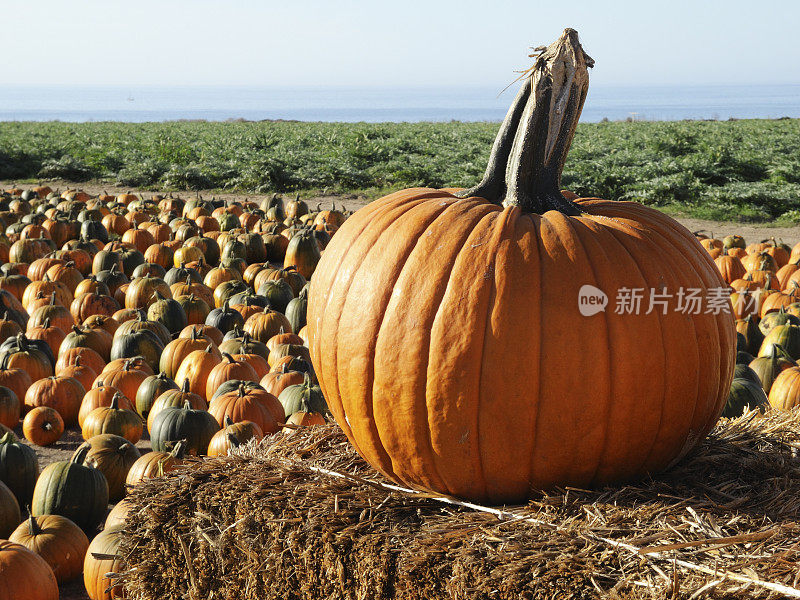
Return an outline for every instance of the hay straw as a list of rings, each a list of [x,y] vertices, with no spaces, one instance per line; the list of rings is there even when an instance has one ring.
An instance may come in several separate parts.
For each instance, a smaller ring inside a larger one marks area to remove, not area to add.
[[[700,597],[755,598],[800,597],[800,523],[800,413],[748,414],[734,421],[723,420],[695,454],[658,478],[632,485],[596,490],[556,489],[523,507],[503,508],[484,507],[394,485],[381,477],[356,454],[336,425],[310,428],[241,447],[235,456],[192,463],[190,467],[138,486],[129,496],[132,509],[121,548],[129,569],[122,577],[132,598],[144,600],[168,598],[207,599],[260,598],[356,599],[411,598],[683,598]]]

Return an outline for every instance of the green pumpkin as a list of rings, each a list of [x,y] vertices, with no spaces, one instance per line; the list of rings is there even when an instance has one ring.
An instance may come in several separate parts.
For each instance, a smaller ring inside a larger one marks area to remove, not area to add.
[[[286,309],[285,314],[291,325],[294,332],[299,332],[306,324],[306,320],[308,301],[308,283],[300,292],[298,296],[290,301]]]
[[[305,373],[304,382],[301,384],[292,385],[287,387],[280,393],[278,398],[284,408],[285,416],[288,417],[297,412],[312,412],[321,414],[325,416],[330,414],[327,404],[321,389],[318,385],[312,385],[311,379],[308,373]]]
[[[72,520],[88,534],[93,533],[106,515],[109,499],[109,488],[105,477],[101,471],[82,465],[90,447],[84,446],[77,451],[70,461],[61,461],[50,464],[42,472],[35,486],[31,507],[31,515],[36,516],[57,514]]]
[[[736,364],[734,371],[734,379],[747,379],[760,386],[762,384],[761,380],[754,370],[747,365],[741,364]]]
[[[758,357],[749,363],[749,368],[755,373],[764,392],[768,394],[775,380],[782,371],[787,368],[797,366],[797,365],[785,352],[780,345],[772,345],[769,356]]]
[[[780,345],[793,360],[800,358],[800,325],[796,325],[791,323],[778,325],[771,329],[766,335],[759,351],[759,356],[768,356],[773,345]]]
[[[152,331],[146,330],[139,330],[117,337],[113,342],[110,355],[110,360],[114,360],[122,358],[132,358],[136,356],[142,356],[150,367],[157,372],[160,359],[164,346],[159,338]]]
[[[40,472],[38,460],[35,450],[17,439],[13,432],[8,431],[0,437],[0,481],[7,485],[16,498],[20,506],[26,506],[30,505],[35,485]]]
[[[154,334],[165,347],[172,340],[172,336],[169,330],[162,323],[148,319],[146,310],[142,309],[138,309],[136,318],[124,322],[118,327],[113,336],[115,341],[119,337],[125,336],[133,332],[143,330],[147,330]]]
[[[223,232],[238,228],[241,226],[239,219],[237,218],[235,214],[228,212],[224,212],[218,219],[219,226],[221,231]]]
[[[169,287],[179,282],[194,283],[203,283],[203,278],[198,271],[192,268],[187,268],[183,265],[180,267],[174,267],[168,270],[163,280]]]
[[[257,292],[258,295],[266,298],[268,302],[267,305],[274,310],[284,313],[290,301],[294,298],[294,294],[290,285],[285,280],[266,280],[259,288]]]
[[[135,400],[135,407],[138,414],[146,421],[150,410],[153,404],[158,397],[166,391],[179,389],[178,385],[162,371],[156,375],[152,375],[145,378],[138,388]]]
[[[164,297],[159,291],[155,292],[156,301],[148,307],[147,314],[148,321],[152,321],[160,323],[172,334],[178,333],[187,326],[187,318],[184,310],[180,303],[173,299]]]
[[[790,323],[794,325],[800,325],[800,318],[792,314],[786,312],[782,306],[778,311],[773,311],[765,315],[760,321],[758,326],[761,333],[765,336],[773,329],[778,326]]]
[[[22,517],[19,504],[13,492],[2,482],[0,482],[0,539],[8,539],[9,535],[15,530],[22,521]]]
[[[229,306],[229,299],[224,301],[223,307],[214,309],[208,315],[205,321],[205,325],[216,327],[223,333],[227,333],[237,328],[241,329],[244,325],[244,319],[240,313]]]
[[[727,250],[733,248],[746,248],[746,242],[742,236],[738,235],[728,235],[723,238],[723,248]]]
[[[244,259],[248,265],[249,264],[266,261],[267,253],[263,238],[259,234],[251,233],[245,233],[237,237],[238,241],[244,244],[245,248],[245,255]]]
[[[235,258],[239,258],[246,261],[247,255],[247,249],[244,243],[241,241],[234,239],[227,242],[222,250],[221,257],[221,262]]]
[[[214,393],[209,401],[209,402],[226,393],[237,391],[243,385],[246,393],[254,389],[264,390],[263,386],[256,382],[250,381],[244,381],[233,379],[221,384]]]
[[[744,350],[753,355],[757,354],[760,347],[763,341],[764,336],[756,320],[751,314],[741,321],[737,322],[737,328],[740,334],[744,336],[746,346]]]
[[[168,451],[175,441],[186,440],[186,452],[195,455],[205,455],[210,441],[213,436],[220,428],[215,418],[208,411],[192,409],[190,403],[186,402],[182,408],[175,407],[165,408],[155,416],[150,434],[153,451]]]
[[[740,416],[744,411],[759,408],[763,411],[768,404],[768,400],[764,391],[760,385],[748,379],[734,379],[731,384],[731,388],[727,402],[721,416],[730,418]]]
[[[236,279],[223,282],[216,287],[214,291],[215,297],[219,296],[223,302],[230,299],[237,294],[247,291],[249,289],[246,283],[241,280]]]
[[[227,336],[231,334],[236,330],[226,333],[226,338],[219,347],[220,352],[226,352],[231,355],[238,354],[255,354],[260,356],[267,360],[270,352],[265,343],[251,338],[248,332],[238,335]]]

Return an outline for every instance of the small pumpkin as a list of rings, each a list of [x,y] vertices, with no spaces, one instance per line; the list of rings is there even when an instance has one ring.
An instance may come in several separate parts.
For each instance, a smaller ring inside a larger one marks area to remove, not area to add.
[[[31,508],[31,514],[37,517],[48,514],[59,514],[72,520],[87,533],[92,533],[104,517],[108,503],[108,485],[104,476],[100,471],[82,465],[89,448],[84,448],[74,454],[71,461],[61,461],[50,464],[42,472],[36,483],[34,490]]]
[[[286,424],[283,428],[283,434],[293,434],[298,428],[316,426],[322,425],[326,424],[326,420],[321,414],[312,412],[296,412],[286,419]]]
[[[136,412],[146,421],[151,409],[157,398],[169,390],[179,390],[178,385],[162,371],[156,375],[150,375],[141,383],[136,394],[135,401]]]
[[[0,600],[59,600],[58,582],[51,568],[43,558],[19,544],[10,541],[0,540],[0,572],[4,574],[3,585],[0,589]]]
[[[213,399],[209,406],[209,412],[216,420],[220,427],[224,424],[226,416],[234,422],[251,421],[257,424],[265,434],[273,433],[279,430],[279,425],[284,419],[284,410],[277,398],[262,389],[249,389],[241,383],[237,390],[225,393]]]
[[[51,445],[59,440],[63,434],[65,429],[65,423],[58,411],[48,406],[37,406],[28,412],[23,421],[23,433],[26,439],[37,446],[47,446]]]
[[[132,466],[141,456],[139,450],[128,440],[120,436],[108,432],[90,437],[80,448],[88,445],[89,449],[84,458],[83,464],[101,471],[106,478],[109,488],[109,501],[118,502],[125,494],[125,482],[129,471]]]
[[[181,363],[175,376],[175,381],[183,381],[188,379],[190,383],[190,390],[207,401],[207,382],[212,369],[221,362],[221,358],[218,358],[213,352],[213,347],[209,345],[203,350],[195,350],[188,354]]]
[[[258,425],[249,421],[242,421],[236,424],[227,417],[225,418],[225,427],[216,433],[212,438],[209,444],[208,451],[208,457],[222,456],[226,456],[231,448],[236,448],[252,439],[259,440],[263,438],[263,433]]]
[[[30,446],[20,442],[13,432],[9,431],[2,434],[0,438],[0,481],[6,484],[15,496],[20,506],[30,506],[34,488],[40,472],[37,454]]]
[[[89,540],[84,532],[73,522],[68,518],[58,515],[46,515],[35,517],[31,515],[28,520],[21,523],[8,538],[11,542],[19,544],[38,555],[50,566],[56,579],[59,584],[70,582],[80,576],[83,570],[85,555],[89,546]]]
[[[289,386],[279,393],[278,399],[284,409],[286,419],[296,413],[317,413],[323,415],[329,414],[329,410],[321,389],[318,385],[313,385],[309,374],[305,372],[303,383]]]
[[[728,400],[721,416],[730,418],[739,416],[746,410],[751,410],[759,407],[763,411],[764,406],[767,405],[767,397],[760,385],[748,379],[741,378],[733,380]]]
[[[152,446],[154,451],[166,451],[168,442],[175,443],[181,440],[186,440],[186,450],[189,454],[198,455],[205,455],[210,441],[220,427],[214,417],[206,411],[193,409],[188,400],[183,407],[169,407],[162,410],[155,416],[150,433]]]
[[[110,406],[96,408],[87,415],[82,426],[82,436],[86,441],[100,434],[113,434],[124,438],[133,444],[139,441],[143,433],[144,424],[142,419],[136,412],[119,407],[121,394],[117,393],[113,397]]]
[[[123,568],[123,560],[119,550],[122,539],[122,526],[115,526],[103,530],[91,542],[86,553],[83,568],[84,584],[88,595],[91,600],[111,600],[120,599],[125,597],[122,584],[114,584],[114,580],[110,579],[109,575],[122,572]]]
[[[147,479],[161,476],[178,468],[183,465],[186,452],[186,441],[182,440],[173,444],[169,452],[163,451],[154,451],[144,454],[133,464],[128,473],[126,480],[126,486],[134,486]]]

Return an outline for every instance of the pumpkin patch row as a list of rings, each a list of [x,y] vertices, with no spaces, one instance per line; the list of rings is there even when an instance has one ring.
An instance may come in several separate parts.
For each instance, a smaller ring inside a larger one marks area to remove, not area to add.
[[[130,194],[90,196],[80,191],[56,192],[42,186],[31,190],[12,189],[0,194],[0,222],[6,233],[0,241],[0,393],[0,537],[0,551],[22,571],[36,569],[47,590],[42,597],[58,597],[57,585],[82,574],[90,598],[111,598],[106,574],[120,567],[105,556],[113,555],[124,518],[126,490],[146,479],[162,475],[185,464],[186,456],[224,456],[232,448],[270,434],[325,422],[328,411],[312,367],[305,337],[308,282],[328,241],[347,216],[336,209],[311,211],[299,198],[284,205],[277,196],[262,203],[191,200],[160,196],[147,200]],[[41,470],[35,451],[12,432],[21,423],[25,439],[41,447],[59,442],[66,429],[78,427],[85,441],[68,461],[54,463]],[[142,454],[135,443],[148,434],[153,451]],[[108,502],[118,503],[106,519]],[[30,507],[30,516],[24,521],[23,507]],[[94,535],[105,518],[103,532]]]
[[[695,232],[698,239],[714,260],[725,282],[730,286],[732,307],[736,317],[737,339],[737,362],[730,394],[723,416],[739,416],[745,409],[770,406],[780,410],[789,410],[800,404],[800,357],[800,243],[792,247],[773,238],[749,245],[740,235],[729,235],[720,240],[701,232]]]

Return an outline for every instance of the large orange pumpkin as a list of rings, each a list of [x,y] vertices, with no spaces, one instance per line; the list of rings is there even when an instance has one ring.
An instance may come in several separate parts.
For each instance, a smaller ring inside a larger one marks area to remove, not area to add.
[[[51,568],[42,557],[19,544],[10,541],[0,540],[0,572],[3,584],[0,588],[0,600],[58,600],[59,592],[57,580]]]
[[[689,452],[710,430],[723,409],[732,378],[736,334],[730,308],[694,314],[676,311],[674,297],[665,315],[659,308],[647,314],[647,299],[638,314],[617,313],[615,296],[627,289],[679,291],[693,288],[727,298],[724,283],[713,261],[692,234],[666,215],[638,203],[584,199],[568,202],[560,193],[560,175],[587,90],[589,60],[580,46],[576,32],[569,30],[537,57],[499,132],[484,181],[466,192],[422,188],[403,190],[369,204],[346,221],[327,247],[313,277],[308,306],[309,347],[320,384],[333,414],[361,455],[392,480],[481,502],[520,504],[539,490],[568,485],[586,488],[658,472]],[[578,310],[582,286],[594,286],[608,295],[608,309],[586,317]]]

